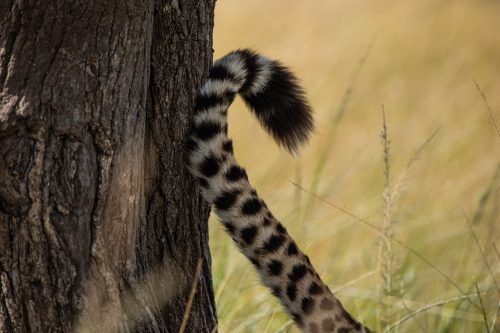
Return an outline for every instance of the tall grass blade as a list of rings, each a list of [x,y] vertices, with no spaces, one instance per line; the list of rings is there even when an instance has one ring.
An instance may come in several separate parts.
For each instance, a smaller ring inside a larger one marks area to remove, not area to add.
[[[488,113],[490,117],[491,122],[495,129],[498,137],[500,140],[500,130],[495,118],[492,110],[487,100],[486,96],[484,92],[480,87],[478,83],[474,80],[475,85],[484,102]]]
[[[326,140],[325,138],[326,145],[320,152],[313,174],[313,178],[309,187],[310,192],[316,193],[327,161],[332,150],[334,139],[338,126],[344,115],[347,109],[348,104],[351,97],[358,78],[372,50],[375,40],[375,35],[372,40],[368,45],[359,60],[358,64],[344,93],[341,101],[334,115],[330,129],[326,134]],[[304,214],[304,220],[308,217],[314,205],[314,201],[310,198],[306,204]]]
[[[190,293],[186,307],[181,324],[180,328],[178,332],[180,333],[184,333],[189,317],[193,303],[197,288],[200,279],[201,271],[203,264],[203,260],[201,257],[198,261]]]
[[[383,233],[383,230],[378,227],[373,223],[356,215],[349,210],[345,208],[335,204],[319,196],[310,192],[306,189],[302,187],[290,180],[289,180],[292,184],[299,187],[303,191],[317,200],[326,204],[338,210],[360,222],[369,227],[377,232],[379,236]],[[465,291],[452,279],[437,266],[424,256],[414,249],[408,245],[393,236],[393,241],[407,250],[420,259],[434,270],[449,283],[463,295],[467,295]],[[471,300],[469,301],[479,310],[480,306]]]
[[[483,316],[484,320],[484,324],[487,332],[490,333],[490,330],[488,324],[488,320],[487,315],[483,302],[479,288],[476,281],[475,286],[476,290],[479,301],[481,308],[481,312]]]
[[[454,302],[466,300],[470,302],[473,297],[477,297],[477,294],[464,294],[456,297],[438,301],[424,306],[406,315],[396,322],[393,323],[382,332],[388,332],[397,326],[405,322],[411,318],[419,314],[424,313],[429,310],[436,307],[440,307]]]

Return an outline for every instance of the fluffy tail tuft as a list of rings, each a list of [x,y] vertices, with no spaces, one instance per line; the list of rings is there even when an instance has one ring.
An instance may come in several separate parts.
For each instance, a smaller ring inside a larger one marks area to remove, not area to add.
[[[273,60],[247,49],[232,52],[215,62],[210,77],[212,79],[222,79],[230,77],[234,83],[238,83],[238,91],[245,102],[251,109],[265,130],[272,135],[276,142],[292,153],[296,152],[301,145],[307,141],[314,127],[311,108],[307,102],[304,92],[299,85],[296,77],[284,66],[280,62]]]

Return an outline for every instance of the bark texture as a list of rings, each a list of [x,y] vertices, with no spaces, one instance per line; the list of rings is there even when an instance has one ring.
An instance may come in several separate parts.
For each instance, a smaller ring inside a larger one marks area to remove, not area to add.
[[[92,319],[91,313],[97,307],[111,305],[119,310],[128,305],[123,296],[138,298],[137,304],[145,304],[133,322],[126,319],[129,308],[115,313],[120,314],[111,329],[163,332],[178,332],[198,259],[203,257],[203,268],[186,332],[210,332],[217,323],[211,283],[207,228],[208,207],[201,201],[196,184],[185,169],[184,141],[194,100],[194,90],[208,72],[212,54],[213,1],[93,0],[1,0],[0,9],[0,332],[71,332],[80,316]],[[143,300],[146,296],[128,293],[161,266],[176,277],[162,283],[174,283],[170,299],[149,303]],[[97,304],[91,301],[96,294]]]
[[[190,314],[186,332],[212,332],[216,323],[216,314],[211,276],[211,260],[208,244],[208,222],[209,207],[201,198],[196,180],[191,176],[186,168],[186,158],[185,143],[194,106],[195,93],[203,79],[207,77],[212,63],[212,35],[215,0],[185,0],[181,1],[159,0],[154,3],[154,26],[151,59],[152,72],[150,85],[151,97],[151,108],[148,108],[146,134],[146,183],[145,196],[147,204],[147,223],[141,226],[140,248],[141,260],[147,270],[167,260],[182,271],[187,278],[184,282],[190,287],[197,262],[200,257],[203,261],[202,271],[196,294]],[[189,292],[189,288],[164,309],[162,318],[171,332],[178,332]]]

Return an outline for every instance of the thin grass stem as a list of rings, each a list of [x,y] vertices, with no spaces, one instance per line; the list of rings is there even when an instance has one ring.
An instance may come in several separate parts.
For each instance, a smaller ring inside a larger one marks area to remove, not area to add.
[[[338,210],[360,222],[374,230],[380,235],[381,235],[383,231],[375,225],[367,220],[360,217],[356,215],[349,210],[345,208],[335,204],[319,196],[312,193],[290,180],[289,180],[292,184],[299,187],[303,191],[309,195],[314,196],[315,199],[328,205]],[[456,289],[463,295],[467,295],[463,289],[445,273],[428,259],[408,245],[396,238],[393,238],[393,241],[400,245],[427,264]],[[475,307],[479,309],[481,307],[470,299],[470,301]]]
[[[179,331],[177,332],[181,333],[185,333],[183,332],[185,331],[190,314],[194,299],[199,281],[200,276],[203,263],[203,259],[201,257],[198,261],[195,273],[193,280],[193,282],[188,300]]]

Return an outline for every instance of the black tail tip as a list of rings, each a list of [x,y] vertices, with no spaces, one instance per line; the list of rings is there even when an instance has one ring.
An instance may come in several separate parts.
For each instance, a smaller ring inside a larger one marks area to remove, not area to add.
[[[306,143],[314,129],[314,123],[312,113],[312,109],[307,102],[301,89],[297,86],[289,89],[290,94],[287,96],[283,96],[283,100],[273,108],[269,108],[266,112],[262,112],[259,118],[264,127],[272,136],[279,145],[283,147],[291,153],[296,154],[302,145]]]
[[[260,56],[255,66],[255,80],[260,82],[261,89],[256,92],[250,93],[243,92],[242,96],[246,102],[256,115],[262,125],[273,137],[277,143],[293,154],[297,152],[301,145],[305,143],[314,129],[314,123],[312,115],[312,110],[306,99],[304,91],[299,84],[297,79],[290,70],[277,61]]]

